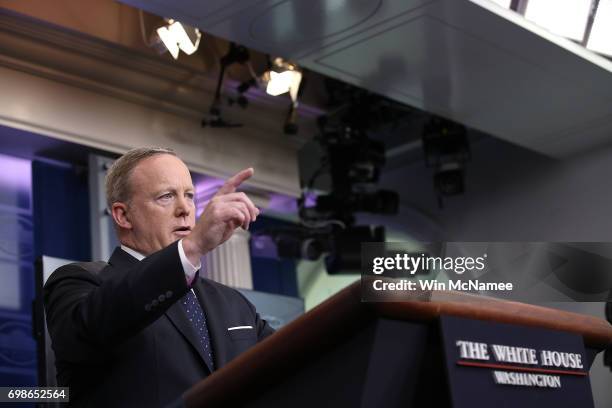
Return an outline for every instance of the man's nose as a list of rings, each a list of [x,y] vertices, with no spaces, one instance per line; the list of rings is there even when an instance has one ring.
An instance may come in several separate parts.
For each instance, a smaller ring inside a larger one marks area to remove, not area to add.
[[[175,215],[178,217],[189,216],[191,209],[191,204],[189,200],[184,196],[179,196],[177,200],[176,199]]]

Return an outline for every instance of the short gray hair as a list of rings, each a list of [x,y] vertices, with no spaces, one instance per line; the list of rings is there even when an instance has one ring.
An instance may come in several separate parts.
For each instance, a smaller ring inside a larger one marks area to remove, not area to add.
[[[128,202],[132,194],[131,190],[130,177],[133,170],[141,161],[154,155],[165,154],[176,156],[176,154],[172,149],[159,147],[144,147],[131,149],[115,161],[108,170],[105,181],[105,189],[107,205],[109,210],[114,202]]]

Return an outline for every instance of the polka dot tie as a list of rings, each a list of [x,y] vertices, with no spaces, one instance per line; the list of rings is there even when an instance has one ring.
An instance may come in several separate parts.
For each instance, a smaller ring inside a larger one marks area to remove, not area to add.
[[[211,348],[209,332],[207,326],[206,319],[200,304],[192,290],[189,290],[185,296],[181,299],[181,303],[186,313],[188,318],[196,332],[204,356],[207,364],[212,372],[214,369],[214,365],[212,355],[212,348]]]

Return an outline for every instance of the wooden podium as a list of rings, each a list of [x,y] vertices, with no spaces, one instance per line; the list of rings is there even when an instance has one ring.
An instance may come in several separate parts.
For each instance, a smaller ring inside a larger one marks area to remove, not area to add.
[[[360,299],[360,283],[356,282],[299,318],[193,387],[183,395],[182,405],[188,408],[241,406],[254,407],[408,407],[451,407],[444,364],[439,321],[441,315],[569,332],[582,336],[589,361],[585,362],[587,371],[596,354],[612,344],[612,326],[603,319],[521,303],[491,299],[454,292],[422,292],[418,300],[403,302],[362,303]]]

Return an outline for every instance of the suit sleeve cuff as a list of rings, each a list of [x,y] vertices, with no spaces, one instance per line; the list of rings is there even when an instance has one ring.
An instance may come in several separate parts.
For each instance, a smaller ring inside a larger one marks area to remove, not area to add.
[[[186,280],[188,285],[191,285],[196,273],[201,267],[201,262],[198,262],[198,265],[194,266],[189,260],[186,255],[184,251],[182,243],[182,238],[178,243],[178,249],[179,255],[184,272]]]

